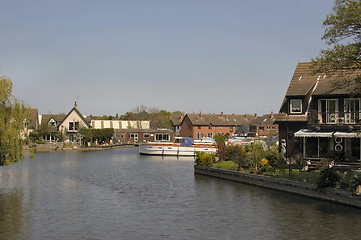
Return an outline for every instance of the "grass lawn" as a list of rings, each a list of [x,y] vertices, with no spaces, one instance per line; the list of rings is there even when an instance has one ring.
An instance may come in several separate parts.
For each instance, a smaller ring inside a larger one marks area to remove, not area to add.
[[[295,169],[292,170],[291,175],[289,175],[289,172],[287,168],[284,172],[278,171],[278,169],[275,173],[273,172],[263,172],[262,175],[267,176],[286,179],[297,181],[307,182],[310,183],[317,184],[317,181],[320,175],[320,171],[318,170],[310,172],[303,172],[300,174],[299,170]],[[236,171],[237,167],[237,163],[236,165],[233,161],[219,161],[213,164],[213,168],[218,168],[228,170]],[[242,169],[241,172],[248,173],[252,173],[250,170],[246,169]]]

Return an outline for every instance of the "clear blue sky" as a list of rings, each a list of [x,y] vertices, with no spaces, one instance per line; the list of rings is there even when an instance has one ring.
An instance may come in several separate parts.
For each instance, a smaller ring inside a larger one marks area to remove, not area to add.
[[[256,113],[261,114],[278,111],[297,63],[307,61],[317,56],[325,44],[321,37],[325,31],[321,24],[334,5],[334,0],[260,0],[256,1],[236,0],[44,0],[0,0],[0,75],[8,75],[14,82],[14,94],[17,98],[25,100],[31,107],[38,108],[40,113],[67,113],[77,100],[79,109],[83,114],[108,115],[122,114],[141,104],[171,111],[214,113],[223,112],[229,114]]]

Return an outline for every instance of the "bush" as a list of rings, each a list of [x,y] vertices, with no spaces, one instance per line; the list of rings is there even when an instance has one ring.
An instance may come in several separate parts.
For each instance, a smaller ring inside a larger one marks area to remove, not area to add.
[[[215,162],[215,156],[214,154],[210,154],[202,152],[196,152],[196,163],[198,166],[211,167],[212,167],[214,162]]]
[[[356,186],[361,184],[361,176],[357,175],[354,171],[350,170],[344,173],[342,177],[340,177],[339,186],[342,189],[353,192],[356,190]]]
[[[320,176],[317,183],[318,188],[335,187],[336,187],[339,181],[340,181],[340,177],[337,172],[333,169],[332,168],[328,168],[321,171]]]
[[[37,140],[36,143],[37,144],[45,144],[45,141],[41,140]]]

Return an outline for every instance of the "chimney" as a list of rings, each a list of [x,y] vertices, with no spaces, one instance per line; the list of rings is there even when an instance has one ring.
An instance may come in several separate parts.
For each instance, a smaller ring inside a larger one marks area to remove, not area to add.
[[[77,108],[77,102],[75,100],[74,107]]]
[[[257,113],[255,113],[254,117],[257,118]]]
[[[201,111],[199,115],[200,117],[201,119],[202,117],[202,113]]]
[[[271,116],[269,117],[274,118],[274,115],[272,110],[271,112]]]
[[[223,119],[224,114],[223,116],[223,112],[221,112],[221,116]]]

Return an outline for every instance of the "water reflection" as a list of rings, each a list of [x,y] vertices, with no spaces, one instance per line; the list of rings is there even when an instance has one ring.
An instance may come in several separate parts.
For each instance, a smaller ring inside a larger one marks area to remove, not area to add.
[[[27,160],[13,166],[0,168],[0,239],[241,239],[289,239],[308,239],[339,238],[358,239],[357,225],[361,223],[360,210],[337,205],[261,188],[193,174],[193,159],[150,156],[140,156],[135,148],[125,148],[92,152],[61,152],[37,154],[35,161]]]

